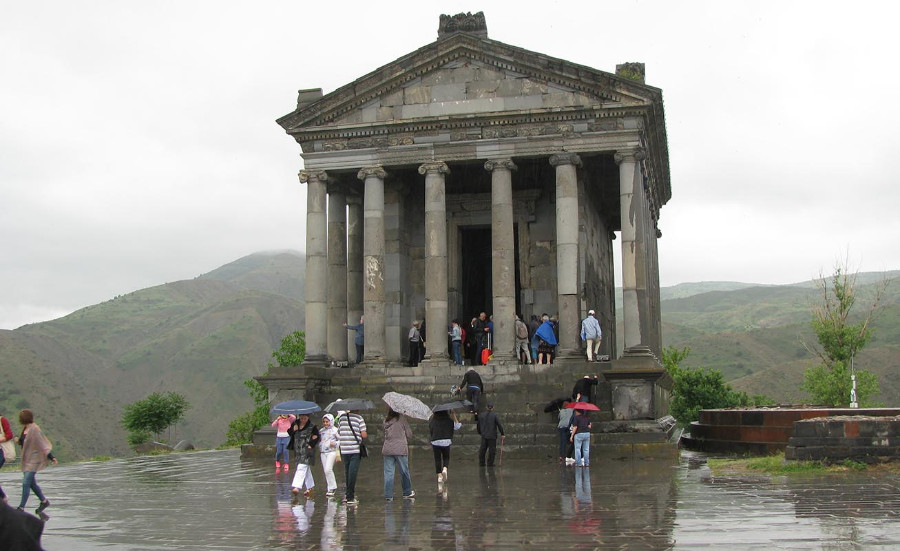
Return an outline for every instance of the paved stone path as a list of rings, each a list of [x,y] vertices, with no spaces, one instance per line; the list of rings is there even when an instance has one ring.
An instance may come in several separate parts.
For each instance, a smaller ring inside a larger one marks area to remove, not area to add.
[[[565,468],[548,461],[505,461],[502,467],[479,470],[472,458],[454,454],[449,481],[442,493],[437,490],[430,451],[416,449],[411,460],[416,500],[383,501],[381,458],[372,457],[363,461],[358,485],[359,505],[351,508],[318,492],[314,499],[291,504],[290,475],[274,475],[268,463],[241,460],[236,450],[178,454],[58,466],[39,473],[39,482],[52,503],[43,541],[49,551],[183,549],[187,550],[310,549],[731,549],[900,549],[900,476],[859,474],[790,477],[711,477],[700,454],[683,453],[680,462],[595,460],[590,469]],[[21,474],[7,469],[0,473],[0,482],[14,503],[19,497]],[[324,482],[319,465],[315,473],[318,485]],[[38,505],[33,496],[28,509]]]

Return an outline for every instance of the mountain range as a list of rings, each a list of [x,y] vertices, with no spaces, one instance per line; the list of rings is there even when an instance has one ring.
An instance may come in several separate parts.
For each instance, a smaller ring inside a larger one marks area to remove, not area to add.
[[[172,442],[187,438],[202,448],[223,444],[228,421],[253,407],[242,381],[265,372],[272,353],[286,334],[304,327],[303,283],[305,258],[293,250],[251,254],[196,278],[143,289],[77,311],[60,319],[0,331],[0,371],[7,377],[0,391],[0,413],[10,417],[16,427],[15,413],[25,407],[33,409],[39,422],[54,442],[55,453],[66,459],[130,455],[125,432],[120,423],[123,407],[156,391],[182,393],[191,405],[184,420],[163,437]],[[734,387],[752,394],[764,394],[781,403],[801,403],[809,399],[798,389],[804,369],[815,361],[807,346],[815,342],[810,326],[810,306],[818,297],[813,282],[777,286],[730,282],[700,282],[661,288],[664,345],[690,348],[687,366],[719,368]],[[873,327],[876,336],[855,362],[857,367],[876,372],[882,385],[878,400],[892,406],[900,403],[900,386],[897,375],[900,362],[900,286],[889,284]],[[858,275],[859,306],[863,309],[878,282],[900,276],[896,271]]]

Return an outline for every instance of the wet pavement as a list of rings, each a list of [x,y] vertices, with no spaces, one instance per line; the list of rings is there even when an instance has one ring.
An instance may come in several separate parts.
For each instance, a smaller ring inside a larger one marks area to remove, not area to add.
[[[357,489],[360,505],[351,507],[325,497],[322,485],[313,499],[292,503],[289,474],[274,474],[269,463],[241,460],[237,450],[200,452],[56,466],[41,472],[37,479],[52,504],[42,543],[49,551],[191,549],[239,550],[258,549],[598,549],[900,549],[900,475],[856,473],[783,477],[711,477],[702,454],[684,452],[678,462],[601,460],[594,456],[590,469],[565,468],[547,460],[508,460],[494,469],[478,468],[474,457],[454,455],[448,483],[438,492],[430,450],[416,450],[410,460],[416,499],[401,500],[398,479],[394,502],[384,502],[381,457],[363,459]],[[0,482],[16,505],[21,485],[21,473],[7,469],[0,473]],[[318,464],[315,471],[317,485],[325,483]],[[343,479],[343,463],[336,464],[339,485]],[[36,507],[37,499],[31,496],[29,511]]]

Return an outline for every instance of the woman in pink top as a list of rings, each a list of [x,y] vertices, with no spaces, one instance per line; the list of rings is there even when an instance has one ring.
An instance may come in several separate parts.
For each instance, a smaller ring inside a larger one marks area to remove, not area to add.
[[[271,423],[271,427],[275,427],[276,431],[275,471],[277,472],[283,467],[279,461],[279,455],[284,459],[283,472],[289,472],[290,452],[288,448],[290,437],[288,430],[296,418],[293,414],[289,415],[281,414]]]

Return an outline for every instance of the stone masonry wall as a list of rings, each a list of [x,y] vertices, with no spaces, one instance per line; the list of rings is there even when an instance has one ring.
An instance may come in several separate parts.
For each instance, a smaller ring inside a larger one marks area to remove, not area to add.
[[[838,462],[848,459],[869,463],[900,459],[900,416],[881,417],[837,416],[797,421],[794,425],[793,436],[789,439],[785,454],[785,459],[806,460],[817,460],[829,462]]]

